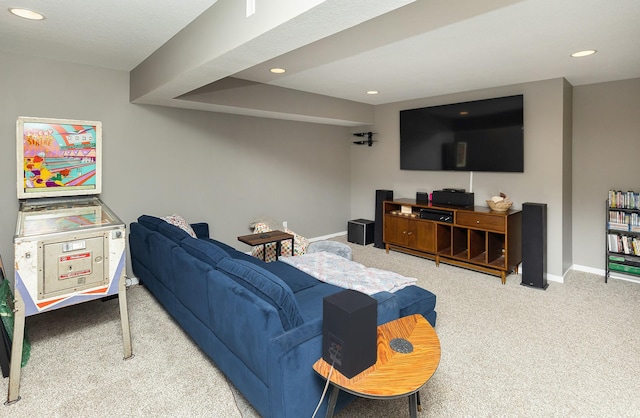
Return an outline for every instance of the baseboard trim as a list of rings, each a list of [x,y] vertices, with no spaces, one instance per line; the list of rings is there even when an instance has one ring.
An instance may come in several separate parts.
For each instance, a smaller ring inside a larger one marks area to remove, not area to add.
[[[346,234],[349,232],[345,231],[341,231],[336,233],[322,236],[313,238],[309,238],[310,243],[311,242],[314,242],[319,241],[326,240],[340,236],[348,235]]]
[[[623,273],[615,271],[611,271],[609,277],[609,278],[623,280],[632,282],[636,283],[640,283],[640,277],[635,276],[627,275]],[[577,265],[573,265],[572,268],[575,270],[599,275],[603,277],[603,279],[607,272],[603,269],[598,269],[590,267]]]
[[[569,270],[574,270],[589,273],[596,274],[604,277],[605,275],[605,270],[586,266],[578,265],[572,265]]]

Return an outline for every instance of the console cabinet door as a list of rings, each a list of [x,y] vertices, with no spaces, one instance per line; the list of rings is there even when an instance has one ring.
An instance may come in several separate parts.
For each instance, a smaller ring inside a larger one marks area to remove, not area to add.
[[[417,250],[433,253],[435,252],[435,223],[428,221],[420,220],[411,221],[414,225],[414,232],[411,236],[414,241],[413,245]]]
[[[391,215],[385,215],[384,228],[384,239],[385,243],[403,246],[407,246],[408,242],[409,219]]]

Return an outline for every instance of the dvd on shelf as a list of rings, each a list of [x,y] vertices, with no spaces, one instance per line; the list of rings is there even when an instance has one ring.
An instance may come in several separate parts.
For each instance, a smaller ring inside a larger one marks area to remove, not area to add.
[[[625,192],[621,191],[609,190],[609,208],[636,209],[640,209],[640,193],[632,191]]]

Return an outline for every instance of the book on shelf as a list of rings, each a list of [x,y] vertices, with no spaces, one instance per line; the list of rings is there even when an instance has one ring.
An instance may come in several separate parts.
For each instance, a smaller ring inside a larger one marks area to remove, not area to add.
[[[629,231],[630,227],[629,225],[625,223],[621,223],[609,222],[608,228],[612,230]]]
[[[634,209],[640,209],[640,193],[632,191],[627,191],[625,192],[621,191],[609,190],[608,196],[609,206],[611,208]]]
[[[636,237],[614,234],[608,234],[607,242],[608,246],[608,251],[618,253],[637,256],[640,256],[640,239]]]

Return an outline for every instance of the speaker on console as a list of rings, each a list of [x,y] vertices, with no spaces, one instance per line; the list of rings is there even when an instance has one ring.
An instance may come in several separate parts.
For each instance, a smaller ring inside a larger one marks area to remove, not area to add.
[[[327,363],[331,364],[347,378],[353,377],[376,363],[377,357],[377,303],[375,299],[363,293],[353,290],[346,290],[323,298],[323,322],[322,357]]]
[[[433,191],[432,198],[432,204],[439,204],[461,206],[465,206],[465,207],[474,205],[474,193],[470,192],[466,192],[459,190],[446,189],[444,190],[439,190]]]
[[[383,202],[393,200],[393,190],[376,190],[375,216],[374,239],[374,247],[379,248],[384,248],[383,233],[383,219],[384,215],[383,210]]]
[[[548,288],[547,277],[547,205],[540,203],[531,203],[527,202],[522,204],[522,280],[521,285],[544,289]]]
[[[427,192],[417,192],[416,195],[416,203],[419,204],[429,204],[429,193]]]

